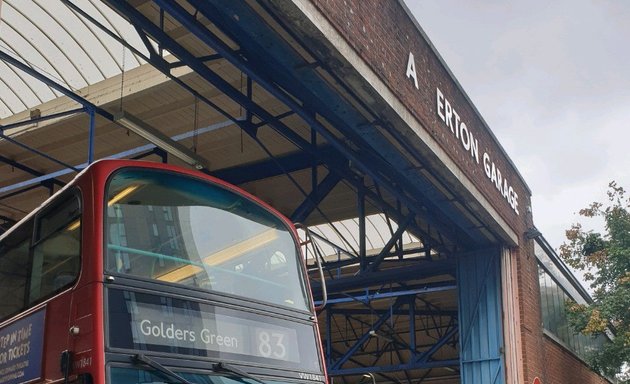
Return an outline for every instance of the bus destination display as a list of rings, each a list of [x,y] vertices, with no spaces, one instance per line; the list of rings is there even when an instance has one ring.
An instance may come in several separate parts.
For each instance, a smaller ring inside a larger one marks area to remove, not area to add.
[[[285,328],[219,314],[205,317],[190,316],[190,312],[175,310],[165,316],[161,309],[146,303],[137,303],[137,312],[132,313],[132,333],[135,344],[173,346],[221,352],[243,354],[267,358],[299,362],[299,353],[297,349],[295,329]]]
[[[160,352],[223,358],[233,358],[237,356],[242,360],[292,368],[308,366],[313,370],[318,370],[319,362],[317,356],[303,356],[304,345],[300,348],[300,342],[309,343],[314,331],[311,325],[203,304],[197,302],[141,293],[111,289],[109,293],[109,334],[110,346],[116,348],[148,350]],[[305,350],[317,350],[313,346]]]

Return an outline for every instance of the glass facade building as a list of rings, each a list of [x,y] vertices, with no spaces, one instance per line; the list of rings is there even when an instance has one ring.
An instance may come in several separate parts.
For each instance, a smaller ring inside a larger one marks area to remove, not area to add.
[[[538,270],[541,300],[542,320],[544,331],[547,335],[585,361],[590,352],[599,348],[606,341],[606,337],[602,335],[595,337],[583,335],[575,332],[568,323],[567,312],[567,302],[575,302],[579,304],[586,304],[590,298],[588,294],[568,271],[553,250],[545,243],[541,244],[536,242],[536,254],[538,261]]]

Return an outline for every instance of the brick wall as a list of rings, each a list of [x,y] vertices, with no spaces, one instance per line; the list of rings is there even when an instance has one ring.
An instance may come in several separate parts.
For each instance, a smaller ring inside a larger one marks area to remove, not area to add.
[[[531,383],[535,377],[544,378],[545,361],[541,352],[544,348],[543,341],[542,322],[540,300],[540,291],[538,281],[538,271],[536,259],[534,255],[534,245],[533,240],[524,240],[518,252],[517,260],[518,270],[518,281],[520,300],[520,311],[522,350],[525,379],[525,383]]]
[[[365,0],[311,0],[331,23],[390,89],[409,109],[414,116],[472,181],[513,229],[520,227],[519,223],[526,214],[526,207],[530,205],[528,189],[479,115],[434,53],[430,45],[422,36],[411,19],[397,1]],[[440,89],[444,96],[456,110],[461,119],[479,142],[479,163],[465,150],[460,141],[438,116],[436,105],[436,88]],[[504,176],[519,196],[519,216],[515,213],[484,172],[482,157],[486,151]],[[405,75],[410,51],[414,55],[419,89],[415,89],[414,81]]]
[[[533,242],[522,235],[533,223],[532,216],[525,211],[530,204],[529,191],[524,183],[478,113],[438,58],[402,6],[394,0],[310,0],[379,77],[449,155],[456,164],[472,181],[519,237],[519,248],[511,250],[517,261],[519,298],[524,378],[524,383],[531,383],[537,376],[545,383],[602,383],[606,382],[591,371],[579,360],[543,335],[541,324],[540,297],[538,282],[538,272]],[[484,170],[463,148],[458,140],[439,118],[436,109],[436,87],[440,89],[478,140],[480,155],[486,151],[518,194],[520,215],[516,215],[507,202],[485,175]],[[414,55],[419,89],[406,75],[407,64],[410,51]]]
[[[544,346],[544,359],[546,362],[544,376],[540,377],[544,384],[564,384],[571,383],[608,384],[609,382],[595,373],[582,362],[574,357],[569,351],[549,337],[544,336],[543,340]]]

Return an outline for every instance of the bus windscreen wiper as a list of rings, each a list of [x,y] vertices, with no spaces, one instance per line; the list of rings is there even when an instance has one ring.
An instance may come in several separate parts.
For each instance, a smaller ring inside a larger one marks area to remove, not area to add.
[[[157,362],[150,358],[142,354],[138,354],[133,357],[133,361],[135,364],[142,363],[156,370],[169,378],[174,379],[178,382],[182,384],[192,384],[192,383],[171,370],[163,366]]]
[[[222,371],[231,373],[241,378],[246,378],[254,381],[260,384],[267,384],[259,379],[242,370],[228,364],[221,362],[213,365],[213,369],[216,373]]]

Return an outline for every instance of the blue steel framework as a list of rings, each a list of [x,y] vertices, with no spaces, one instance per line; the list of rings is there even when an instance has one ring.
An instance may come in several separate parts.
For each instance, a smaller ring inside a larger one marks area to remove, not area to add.
[[[429,284],[413,285],[406,282],[434,276],[456,276],[455,260],[431,260],[431,250],[451,255],[461,250],[482,249],[496,241],[471,214],[463,215],[420,170],[423,160],[399,133],[376,115],[320,61],[308,61],[282,36],[245,3],[216,1],[189,1],[193,14],[172,0],[154,0],[161,16],[156,24],[124,0],[105,0],[108,4],[131,22],[140,34],[150,53],[149,58],[143,55],[69,1],[62,0],[66,5],[109,34],[188,91],[199,101],[213,108],[257,142],[269,154],[269,160],[250,165],[209,172],[235,184],[271,177],[310,168],[312,173],[312,193],[307,193],[300,187],[305,199],[290,217],[295,221],[305,221],[315,210],[325,216],[317,206],[341,182],[351,185],[357,194],[360,237],[359,250],[345,250],[337,244],[336,249],[351,257],[336,261],[325,261],[330,295],[326,312],[325,340],[329,373],[335,377],[374,373],[389,381],[400,381],[388,373],[403,370],[409,382],[411,370],[424,370],[423,379],[435,368],[446,367],[454,372],[459,371],[460,359],[437,360],[436,353],[445,346],[455,347],[459,342],[459,325],[461,313],[433,306],[423,295],[457,290],[455,279]],[[112,121],[112,115],[12,57],[0,51],[0,59],[35,77],[79,103],[83,107],[57,115],[41,117],[40,121],[77,113],[86,113],[90,115],[88,163],[93,160],[95,114]],[[365,238],[366,201],[398,223],[398,229],[390,232],[391,238],[377,255],[367,256]],[[245,117],[231,115],[192,87],[171,74],[170,70],[183,65],[190,67],[210,85],[218,89],[246,111]],[[197,57],[165,32],[163,23],[166,16],[179,23],[214,53]],[[53,175],[45,175],[6,158],[0,160],[34,176],[34,181],[20,189],[16,185],[1,191],[0,200],[40,186],[53,190],[53,186],[63,184]],[[269,126],[299,149],[294,154],[278,157],[271,154],[256,134],[261,126]],[[246,77],[248,90],[244,93],[230,84],[205,64],[216,60],[226,60]],[[289,108],[285,114],[273,115],[254,100],[254,82]],[[305,138],[283,122],[284,117],[298,115],[311,129],[310,139]],[[77,169],[26,146],[4,135],[5,130],[37,120],[0,127],[1,137],[62,165],[67,173]],[[353,334],[340,345],[334,345],[332,333],[341,321],[350,324]],[[423,239],[423,249],[403,250],[401,237],[406,230]],[[262,6],[302,49],[317,57],[263,2]],[[384,262],[405,261],[409,253],[429,263],[382,269]],[[236,51],[199,20],[200,15],[206,17],[238,46]],[[416,338],[418,331],[437,330],[438,336],[430,345],[418,345]],[[401,318],[408,319],[407,337],[396,337],[395,328]],[[152,146],[136,156],[141,157],[158,153],[166,162],[166,152]],[[347,265],[356,265],[359,271],[353,276],[343,276],[338,272]],[[400,364],[392,365],[382,360],[389,353],[398,355]],[[180,60],[169,64],[161,57],[165,49]],[[460,312],[475,311],[475,303],[460,303]],[[363,309],[347,309],[342,306],[349,301],[362,303]],[[317,168],[322,164],[329,173],[318,183]],[[359,363],[357,357],[363,354],[371,356],[371,364]],[[336,82],[334,87],[321,74],[321,70]],[[389,299],[386,310],[375,304]],[[359,315],[376,317],[368,324]],[[341,87],[351,100],[339,94],[336,87]],[[395,197],[396,204],[389,203],[384,195]],[[500,349],[500,335],[486,335],[495,339]],[[158,44],[157,51],[149,41],[149,37]],[[232,22],[237,14],[240,23]],[[118,156],[131,156],[133,151]]]

